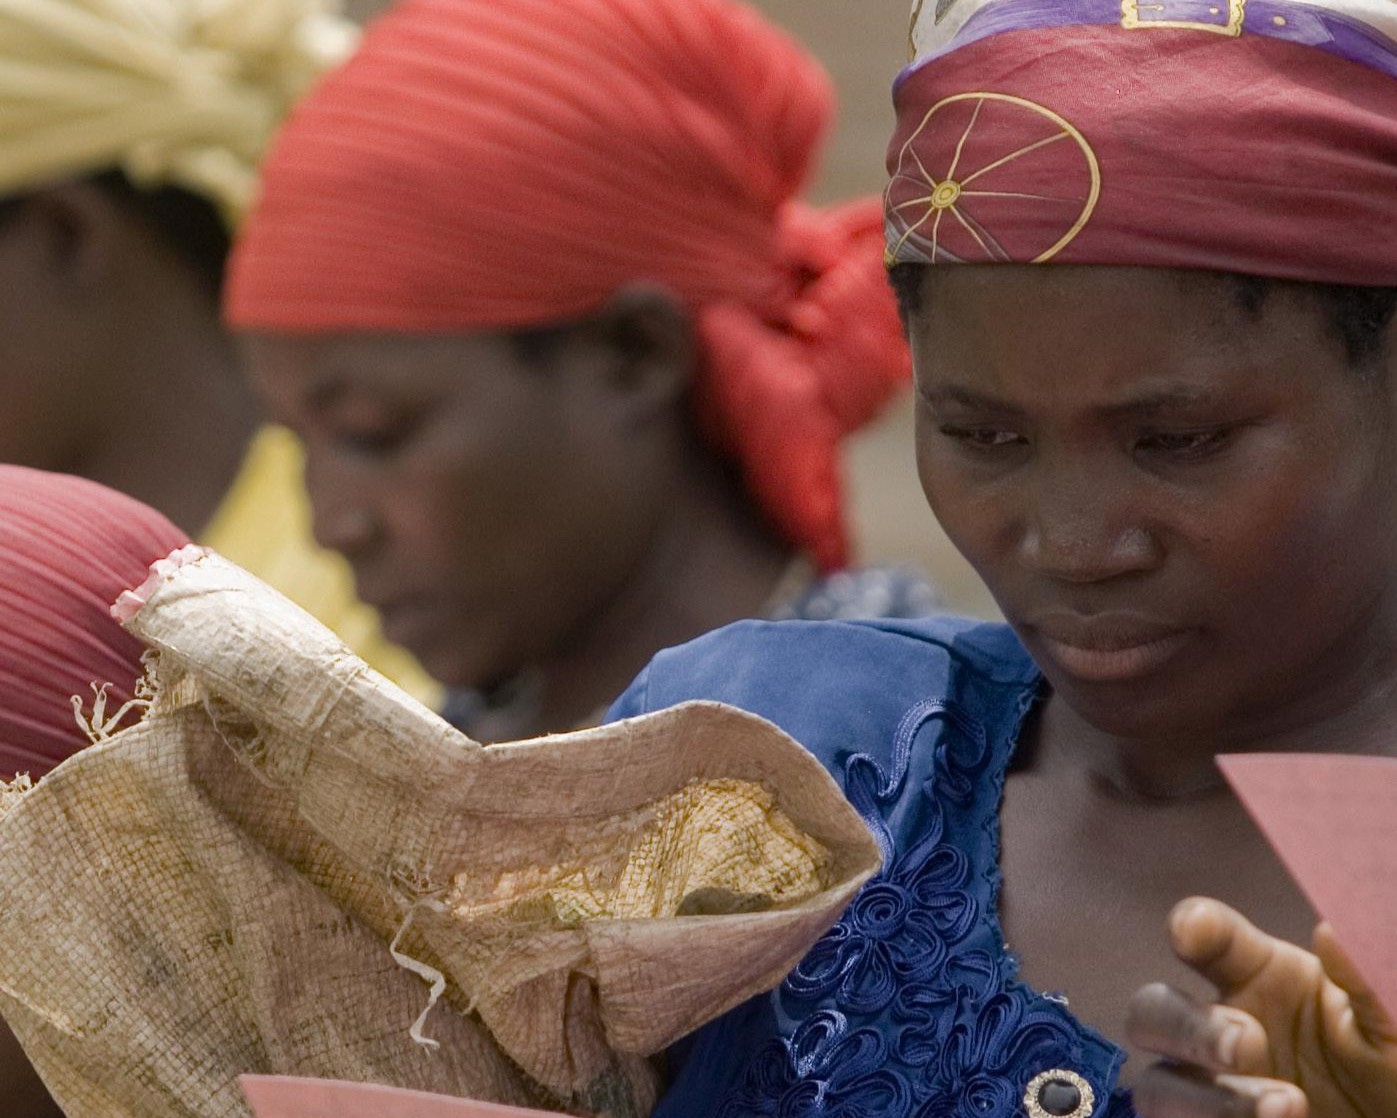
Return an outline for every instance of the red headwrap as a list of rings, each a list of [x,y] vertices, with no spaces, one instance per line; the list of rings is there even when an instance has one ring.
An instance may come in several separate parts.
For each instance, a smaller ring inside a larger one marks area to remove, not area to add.
[[[881,268],[880,215],[874,200],[819,213],[796,202],[833,112],[828,78],[798,46],[748,8],[727,0],[408,0],[371,26],[356,57],[299,105],[264,164],[263,195],[242,235],[230,272],[226,317],[236,327],[269,331],[492,331],[560,322],[595,311],[623,285],[644,279],[662,284],[693,308],[704,359],[696,396],[702,421],[714,443],[741,463],[752,493],[779,529],[830,567],[847,559],[838,474],[838,439],[870,418],[908,373],[908,360]]]
[[[141,672],[142,645],[115,622],[109,611],[119,595],[145,581],[150,564],[189,542],[186,536],[155,511],[126,496],[84,479],[0,464],[0,777],[9,778],[19,771],[40,776],[87,744],[70,700],[76,695],[92,707],[92,684],[109,684],[106,711],[110,718],[132,696]]]

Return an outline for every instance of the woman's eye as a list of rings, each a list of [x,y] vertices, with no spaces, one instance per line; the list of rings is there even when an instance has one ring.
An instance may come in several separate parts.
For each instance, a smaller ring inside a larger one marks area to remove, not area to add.
[[[1187,432],[1155,432],[1142,437],[1136,445],[1140,450],[1162,454],[1173,458],[1186,459],[1202,458],[1223,448],[1228,442],[1234,432],[1234,428],[1217,428],[1207,430]]]
[[[413,423],[395,423],[387,426],[355,427],[345,427],[338,432],[337,441],[347,450],[360,454],[375,456],[383,456],[395,452],[406,442],[412,432]]]
[[[941,433],[948,438],[968,448],[979,450],[993,450],[1023,443],[1022,437],[1015,432],[999,428],[964,426],[946,424],[941,426]]]

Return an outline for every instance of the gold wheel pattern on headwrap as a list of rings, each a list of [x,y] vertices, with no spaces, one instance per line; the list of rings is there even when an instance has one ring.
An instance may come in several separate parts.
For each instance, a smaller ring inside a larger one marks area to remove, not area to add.
[[[1095,209],[1101,186],[1100,164],[1088,141],[1076,127],[1051,109],[1017,96],[988,92],[969,92],[946,97],[931,107],[903,146],[887,196],[888,230],[887,262],[910,260],[922,262],[1043,262],[1055,256],[1080,233]],[[1060,225],[1061,231],[1033,250],[1013,252],[1005,248],[993,231],[970,213],[977,199],[1011,199],[1018,203],[1043,205],[1049,215],[1061,210],[1062,221],[1049,220],[1048,226]],[[963,157],[987,105],[996,107],[1001,132],[1006,124],[1026,141],[986,160],[983,152],[978,153],[975,167],[967,173],[963,169]],[[1062,194],[1014,188],[1013,176],[1032,176],[1036,159],[1066,141],[1077,156],[1069,159]],[[948,216],[975,247],[976,255],[963,256],[945,248],[941,229]],[[940,142],[949,145],[950,136],[955,136],[954,150],[940,175],[921,155]],[[967,103],[971,108],[969,119],[962,128],[946,110]],[[984,176],[1003,170],[990,185],[975,186]],[[906,185],[911,183],[912,197],[899,197]]]

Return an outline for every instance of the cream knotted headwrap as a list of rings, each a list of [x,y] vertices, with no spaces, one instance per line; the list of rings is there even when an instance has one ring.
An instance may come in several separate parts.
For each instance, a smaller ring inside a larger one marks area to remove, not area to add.
[[[326,10],[328,0],[0,0],[0,197],[59,178],[118,167],[140,186],[177,185],[211,199],[234,224],[251,200],[261,153],[288,108],[320,72],[345,57],[354,44],[355,29]]]

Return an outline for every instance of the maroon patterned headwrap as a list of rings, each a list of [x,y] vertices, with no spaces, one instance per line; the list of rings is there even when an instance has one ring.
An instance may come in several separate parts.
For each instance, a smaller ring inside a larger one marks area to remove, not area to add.
[[[914,60],[896,84],[898,127],[889,152],[890,185],[886,195],[887,251],[890,263],[1041,262],[1198,268],[1312,282],[1397,287],[1397,2],[1386,0],[922,0],[913,18]]]

